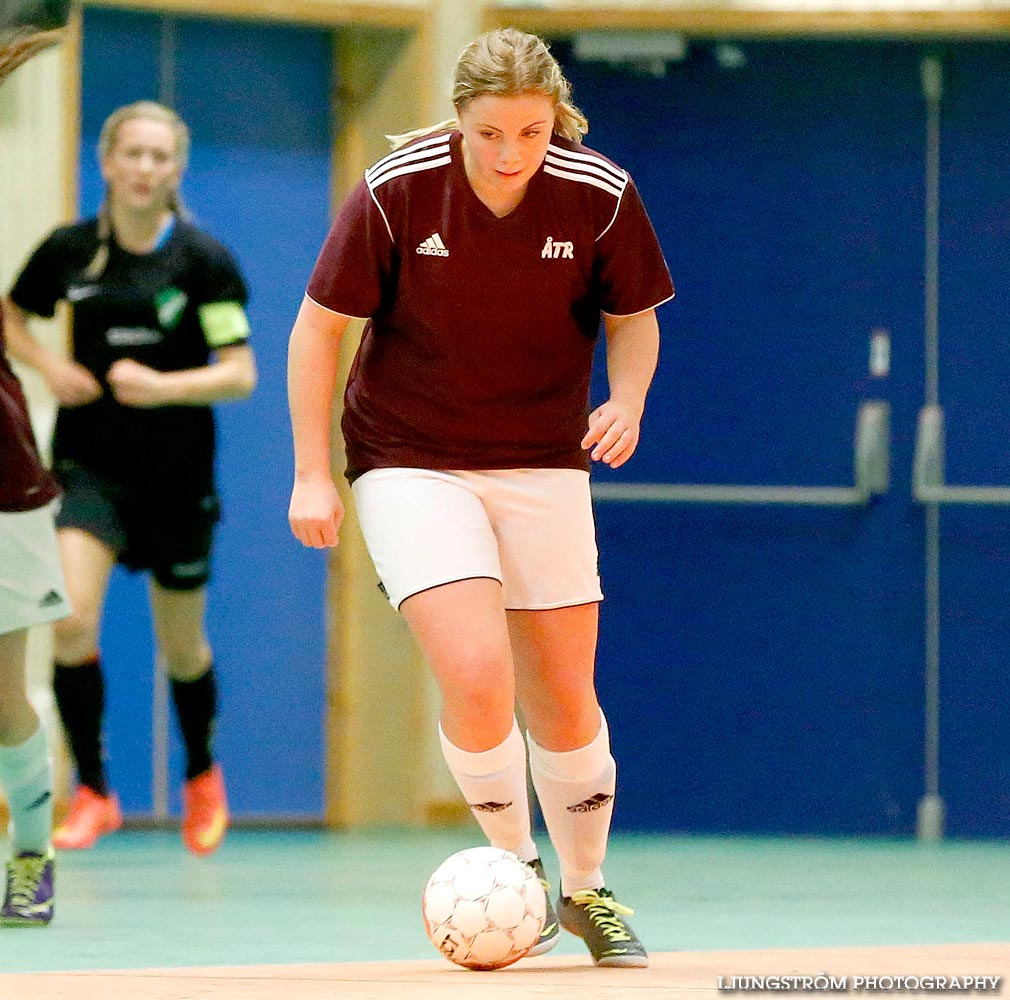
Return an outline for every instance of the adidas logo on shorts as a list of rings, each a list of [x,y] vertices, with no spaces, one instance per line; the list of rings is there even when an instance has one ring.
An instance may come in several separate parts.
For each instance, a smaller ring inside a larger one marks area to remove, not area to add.
[[[449,257],[449,252],[445,246],[439,234],[436,232],[423,241],[416,249],[416,254],[446,257]]]
[[[59,605],[63,603],[63,598],[56,590],[51,590],[39,601],[39,607],[43,609]]]

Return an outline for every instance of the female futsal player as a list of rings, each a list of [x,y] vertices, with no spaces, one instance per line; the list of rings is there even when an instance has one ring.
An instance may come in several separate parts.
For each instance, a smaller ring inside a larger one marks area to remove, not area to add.
[[[515,852],[544,877],[531,829],[526,779],[527,749],[513,713],[517,696],[526,718],[531,777],[562,872],[557,919],[586,943],[597,965],[645,966],[649,959],[602,875],[614,800],[616,768],[593,680],[600,592],[587,456],[616,468],[632,457],[658,353],[656,307],[674,295],[666,264],[634,184],[623,169],[580,143],[588,122],[570,102],[570,88],[543,40],[511,28],[483,34],[462,51],[452,93],[457,119],[408,135],[404,144],[370,168],[342,208],[322,249],[290,337],[289,397],[294,436],[295,474],[289,514],[294,535],[307,546],[335,546],[344,510],[331,476],[329,424],[340,337],[352,316],[369,320],[347,385],[342,426],[355,502],[367,546],[390,601],[404,616],[430,665],[441,692],[440,740],[447,764],[490,843]],[[610,397],[587,416],[591,366],[601,317],[606,335]],[[551,913],[535,954],[557,943],[557,921]]]
[[[111,571],[116,562],[151,572],[150,598],[159,652],[170,677],[174,705],[187,756],[182,835],[187,848],[198,855],[214,851],[225,834],[228,818],[223,777],[210,748],[217,703],[214,670],[204,625],[212,536],[219,514],[213,471],[215,442],[211,403],[248,396],[257,378],[245,312],[246,288],[231,255],[220,243],[187,221],[177,193],[188,150],[188,129],[173,111],[149,101],[118,108],[105,123],[98,148],[107,197],[97,217],[53,232],[31,255],[7,300],[11,353],[41,371],[60,404],[54,444],[55,469],[65,494],[57,522],[61,558],[74,611],[55,628],[54,693],[78,773],[78,787],[67,819],[54,833],[57,848],[84,849],[122,824],[118,801],[106,778],[102,739],[104,687],[99,655],[99,625]],[[73,356],[68,359],[45,349],[28,333],[27,315],[51,316],[60,299],[73,306]]]
[[[60,618],[69,612],[56,542],[52,508],[59,491],[55,480],[40,461],[23,391],[7,360],[2,313],[0,309],[0,784],[7,798],[11,855],[5,864],[5,885],[0,921],[5,926],[45,926],[53,917],[54,865],[51,837],[53,806],[51,761],[46,735],[26,692],[26,653],[29,627]],[[69,3],[9,3],[0,3],[0,81],[38,52],[58,42],[69,13]]]

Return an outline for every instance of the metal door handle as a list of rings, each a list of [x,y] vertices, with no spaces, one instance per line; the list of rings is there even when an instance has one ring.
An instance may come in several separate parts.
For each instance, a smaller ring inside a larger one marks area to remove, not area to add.
[[[919,414],[913,470],[912,490],[914,499],[923,504],[990,505],[1010,505],[1010,487],[961,485],[949,485],[945,483],[945,445],[944,418],[942,407],[936,403],[923,406]]]
[[[889,485],[890,461],[890,404],[882,400],[865,400],[858,408],[854,438],[854,485],[845,487],[643,483],[595,483],[592,489],[593,499],[601,501],[645,502],[673,503],[831,506],[838,507],[865,506],[873,496],[886,493]]]

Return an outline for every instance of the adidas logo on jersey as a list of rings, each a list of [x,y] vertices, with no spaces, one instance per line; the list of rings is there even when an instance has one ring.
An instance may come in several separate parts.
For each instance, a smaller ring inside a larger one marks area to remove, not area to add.
[[[449,252],[445,246],[439,234],[436,232],[423,241],[416,249],[416,253],[423,255],[427,255],[445,257],[449,257]]]

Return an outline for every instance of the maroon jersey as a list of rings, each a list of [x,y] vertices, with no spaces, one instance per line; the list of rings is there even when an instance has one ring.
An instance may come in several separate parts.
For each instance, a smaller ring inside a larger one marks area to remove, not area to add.
[[[631,316],[670,300],[674,289],[657,239],[629,174],[595,151],[555,135],[518,208],[499,219],[476,197],[465,175],[459,131],[425,137],[394,152],[373,166],[345,203],[324,244],[306,291],[317,304],[344,315],[369,319],[346,386],[343,425],[350,478],[376,467],[471,469],[539,467],[588,468],[580,442],[586,431],[591,366],[602,313]]]
[[[59,491],[56,481],[43,465],[37,451],[26,403],[21,386],[7,360],[3,332],[3,316],[0,310],[0,512],[23,512],[40,508],[57,496]]]

